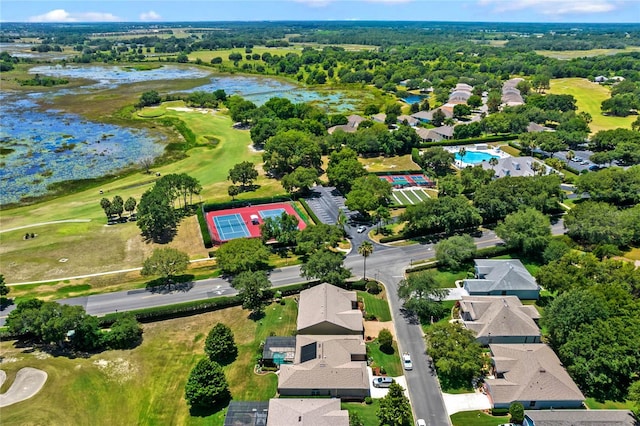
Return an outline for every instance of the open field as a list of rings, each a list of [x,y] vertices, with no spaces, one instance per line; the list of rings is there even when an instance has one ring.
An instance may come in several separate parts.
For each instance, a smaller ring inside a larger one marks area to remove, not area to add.
[[[410,153],[406,155],[393,157],[383,157],[383,156],[367,158],[358,158],[358,159],[368,171],[373,173],[385,171],[406,170],[420,170],[419,166],[412,161]]]
[[[143,241],[134,222],[105,227],[106,219],[99,204],[100,198],[120,195],[124,200],[131,196],[139,200],[144,191],[150,188],[157,177],[140,172],[107,182],[99,187],[45,201],[35,205],[3,210],[0,230],[41,223],[69,219],[91,219],[89,223],[69,223],[27,228],[28,232],[33,232],[38,235],[36,239],[23,240],[26,229],[0,233],[0,268],[6,276],[10,276],[10,282],[47,279],[65,276],[73,276],[111,270],[127,269],[141,266],[141,262],[157,245]],[[253,151],[248,131],[234,130],[230,118],[220,113],[208,114],[170,110],[165,110],[165,115],[181,118],[194,131],[199,139],[215,138],[220,142],[216,145],[193,148],[185,159],[153,169],[163,175],[171,173],[187,173],[200,181],[203,187],[202,200],[221,201],[228,200],[227,189],[230,182],[226,180],[228,171],[235,163],[245,160],[260,163],[260,154]],[[182,222],[176,239],[168,245],[184,250],[193,258],[207,257],[207,253],[202,244],[193,244],[201,238],[196,219],[192,217]],[[261,187],[256,191],[240,194],[239,199],[274,195],[284,192],[279,182],[261,175],[255,183]],[[101,251],[95,250],[96,241],[103,247]],[[64,264],[59,259],[68,259]]]
[[[219,321],[232,328],[239,351],[238,359],[224,368],[233,398],[237,400],[266,400],[275,395],[277,382],[275,374],[257,375],[253,372],[258,346],[272,331],[279,335],[290,335],[295,331],[296,303],[288,298],[285,306],[273,304],[266,308],[266,316],[259,322],[247,320],[247,311],[237,307],[191,317],[158,322],[144,325],[143,343],[133,350],[109,351],[83,358],[70,359],[62,356],[54,357],[14,346],[12,341],[0,342],[0,353],[3,358],[2,369],[7,372],[8,378],[1,391],[7,390],[19,369],[26,366],[42,369],[50,376],[41,392],[29,400],[2,409],[2,424],[52,424],[69,425],[85,424],[98,425],[125,424],[193,424],[223,425],[224,411],[208,417],[191,417],[184,396],[184,387],[190,370],[204,354],[203,347],[207,333]]]
[[[551,87],[548,93],[557,94],[568,94],[572,95],[577,99],[578,112],[587,112],[592,116],[593,120],[590,124],[591,132],[595,133],[601,130],[606,130],[618,128],[631,128],[631,123],[635,120],[635,116],[622,117],[606,116],[602,115],[600,106],[602,102],[610,97],[610,92],[609,88],[582,78],[565,78],[561,79],[553,79],[549,82]]]
[[[562,60],[567,60],[577,58],[590,57],[606,55],[614,55],[620,53],[627,53],[640,51],[640,47],[634,46],[630,46],[624,49],[602,49],[580,50],[554,51],[539,50],[535,51],[538,54],[544,56]]]
[[[508,423],[509,419],[509,415],[503,416],[492,416],[480,411],[469,411],[467,412],[460,412],[450,416],[453,426],[496,426]]]

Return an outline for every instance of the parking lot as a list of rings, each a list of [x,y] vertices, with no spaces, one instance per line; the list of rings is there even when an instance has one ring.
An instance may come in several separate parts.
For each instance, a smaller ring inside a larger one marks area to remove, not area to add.
[[[305,200],[309,206],[320,220],[321,222],[329,225],[333,225],[337,223],[339,210],[343,210],[348,219],[352,216],[352,212],[347,209],[344,203],[345,199],[339,191],[332,187],[315,186],[315,187],[311,189],[311,194],[305,198]]]

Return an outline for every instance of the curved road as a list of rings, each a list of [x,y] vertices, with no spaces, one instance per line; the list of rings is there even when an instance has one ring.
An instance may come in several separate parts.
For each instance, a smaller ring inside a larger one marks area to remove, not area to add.
[[[404,271],[415,262],[432,259],[435,255],[433,244],[421,244],[393,247],[374,243],[374,253],[367,258],[367,275],[385,283],[394,321],[395,330],[400,352],[411,352],[414,370],[405,372],[415,417],[424,419],[429,426],[449,425],[450,421],[445,407],[437,378],[429,371],[427,360],[426,349],[421,327],[415,318],[405,315],[401,309],[401,303],[397,296],[397,285],[404,277]],[[152,291],[145,289],[140,289],[59,300],[62,303],[83,306],[90,315],[102,315],[113,312],[126,311],[236,294],[228,281],[221,278],[214,278],[180,285],[168,291]],[[358,234],[354,227],[347,226],[347,232],[351,234],[353,249],[345,258],[345,267],[350,268],[354,276],[363,276],[363,257],[357,253],[357,247],[368,238],[366,233]],[[306,281],[300,275],[299,265],[271,271],[270,279],[274,288]],[[479,248],[493,246],[502,241],[491,231],[485,231],[484,235],[475,239]],[[557,235],[564,232],[562,219],[552,226],[552,232]],[[3,310],[0,320],[0,325],[4,325],[5,317],[12,307]]]

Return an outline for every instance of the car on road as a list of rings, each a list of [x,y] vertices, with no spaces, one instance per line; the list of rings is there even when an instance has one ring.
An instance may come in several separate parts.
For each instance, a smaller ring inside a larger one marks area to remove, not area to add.
[[[394,383],[394,379],[389,377],[380,377],[373,379],[373,386],[379,388],[386,388],[390,387],[391,384]]]
[[[426,426],[426,421],[423,419],[418,419],[416,423],[417,426]]]
[[[357,231],[358,233],[362,233],[366,231],[366,226],[362,225],[360,226],[358,226]]]
[[[413,367],[411,358],[409,353],[405,352],[402,356],[403,365],[405,370],[412,370]]]

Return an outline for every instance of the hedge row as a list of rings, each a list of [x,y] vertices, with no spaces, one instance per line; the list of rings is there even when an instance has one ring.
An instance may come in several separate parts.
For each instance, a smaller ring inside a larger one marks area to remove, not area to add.
[[[199,209],[198,207],[196,212],[199,225],[203,239],[205,248],[213,248],[213,243],[206,220],[204,212],[201,205]]]
[[[418,266],[409,268],[404,271],[407,273],[413,273],[430,269],[434,269],[438,267],[439,265],[437,261],[431,261],[433,262],[423,264]]]
[[[204,212],[207,212],[232,208],[245,207],[251,205],[255,205],[272,203],[279,202],[288,202],[293,200],[297,197],[286,195],[279,196],[267,197],[263,197],[248,199],[238,200],[234,200],[226,202],[210,203],[204,203],[203,208]]]
[[[308,215],[315,224],[320,224],[321,222],[320,220],[310,207],[306,201],[301,198],[298,200],[305,210]]]
[[[483,248],[476,251],[476,258],[486,259],[494,257],[512,253],[513,250],[505,245],[495,246]]]
[[[497,135],[485,137],[463,139],[453,140],[444,140],[436,142],[426,142],[419,144],[419,148],[425,148],[441,146],[448,146],[463,145],[477,143],[485,143],[494,142],[509,141],[517,139],[519,135],[513,134],[509,134],[507,135]]]

